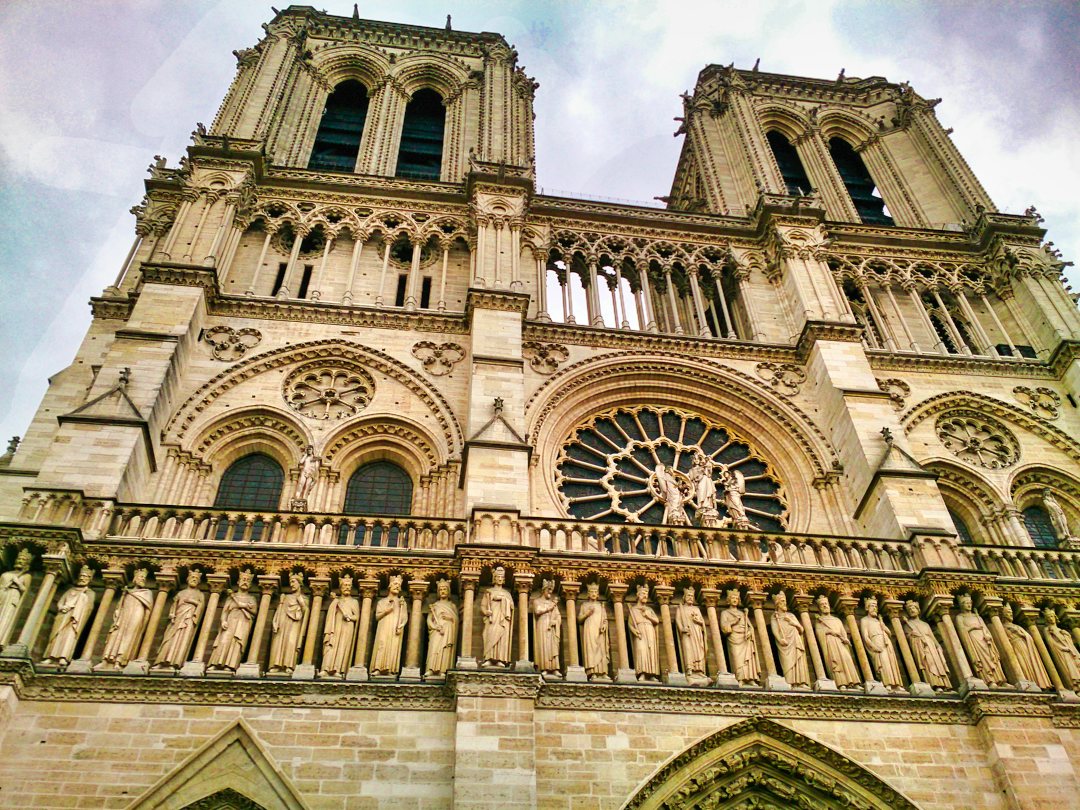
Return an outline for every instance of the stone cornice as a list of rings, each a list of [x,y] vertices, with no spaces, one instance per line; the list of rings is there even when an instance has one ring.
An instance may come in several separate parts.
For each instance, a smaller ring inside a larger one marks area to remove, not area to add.
[[[872,370],[895,370],[928,373],[958,374],[967,376],[978,375],[1000,377],[1018,377],[1042,379],[1054,379],[1062,375],[1056,373],[1048,366],[1038,361],[995,359],[960,355],[899,354],[876,350],[866,350]],[[1067,364],[1062,367],[1062,374]]]
[[[119,320],[126,321],[130,316],[134,306],[134,300],[130,298],[118,298],[92,297],[89,302],[94,320]]]
[[[209,314],[226,317],[330,324],[363,328],[395,329],[448,334],[467,334],[469,330],[465,315],[460,313],[411,312],[396,308],[391,309],[301,300],[222,295],[214,298],[209,304]]]
[[[477,309],[501,311],[518,313],[523,320],[529,308],[530,297],[527,293],[523,293],[500,290],[479,289],[469,287],[467,294],[465,316],[466,322],[471,329],[474,314]]]

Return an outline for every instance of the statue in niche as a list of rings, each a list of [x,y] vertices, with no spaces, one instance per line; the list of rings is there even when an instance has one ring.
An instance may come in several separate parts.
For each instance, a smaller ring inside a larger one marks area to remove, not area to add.
[[[555,585],[554,580],[543,579],[540,593],[531,599],[531,608],[533,615],[533,639],[536,668],[549,677],[560,675],[561,628],[562,621],[558,598],[554,593]]]
[[[455,659],[455,645],[458,627],[458,609],[450,597],[450,581],[441,578],[436,584],[437,599],[429,608],[427,620],[428,638],[427,660],[425,670],[425,677],[442,676],[453,667]]]
[[[134,571],[131,585],[126,588],[114,612],[112,625],[107,636],[101,662],[93,668],[96,671],[123,669],[137,654],[153,603],[153,592],[146,586],[149,573],[144,567]]]
[[[684,506],[690,494],[688,485],[679,479],[671,468],[661,464],[657,464],[653,473],[649,480],[650,489],[654,495],[664,506],[663,524],[667,525],[684,526],[689,525]]]
[[[774,608],[770,621],[770,625],[777,648],[784,677],[788,684],[796,688],[810,688],[810,678],[803,630],[798,618],[787,610],[786,596],[782,591],[775,594],[772,599]]]
[[[1080,654],[1077,650],[1069,633],[1058,625],[1058,617],[1053,608],[1047,607],[1042,611],[1046,624],[1046,635],[1047,645],[1054,659],[1058,664],[1061,674],[1073,690],[1080,685]]]
[[[679,647],[684,673],[691,686],[708,684],[706,668],[706,638],[705,621],[700,609],[696,602],[694,587],[686,586],[683,591],[683,601],[675,607],[675,621],[679,639]]]
[[[481,612],[484,622],[482,637],[483,643],[483,659],[480,666],[509,666],[511,659],[512,621],[514,608],[512,595],[505,589],[505,569],[501,566],[495,568],[492,573],[493,584],[485,592],[481,600]]]
[[[660,669],[657,639],[657,628],[660,622],[658,615],[648,603],[649,595],[649,585],[639,585],[636,592],[636,601],[627,606],[627,621],[632,640],[635,670],[639,682],[658,682]]]
[[[740,608],[740,592],[736,589],[729,589],[726,594],[727,606],[719,616],[721,632],[728,638],[729,664],[740,685],[745,686],[759,685],[761,677],[755,632],[747,610]]]
[[[55,666],[66,666],[74,656],[75,649],[83,629],[92,612],[95,600],[94,591],[89,587],[95,571],[88,566],[83,566],[80,570],[74,585],[61,596],[57,604],[56,614],[45,655],[42,663]]]
[[[328,607],[324,628],[322,657],[320,677],[344,677],[351,665],[360,610],[359,602],[352,594],[353,581],[351,576],[343,573],[339,579],[339,591]]]
[[[586,599],[582,601],[578,609],[577,620],[581,627],[581,645],[583,665],[589,681],[610,681],[609,668],[609,659],[610,651],[608,631],[608,618],[605,604],[600,599],[600,586],[598,582],[591,582],[586,587]]]
[[[220,629],[213,645],[207,668],[208,672],[234,672],[240,665],[257,610],[257,601],[250,591],[255,574],[250,570],[242,570],[238,576],[237,590],[229,592],[222,609]]]
[[[861,680],[853,658],[850,640],[843,622],[840,618],[832,614],[828,596],[820,595],[816,601],[819,613],[816,622],[816,631],[823,658],[828,672],[833,681],[842,689],[860,686]]]
[[[716,528],[720,526],[720,519],[717,504],[717,490],[713,477],[714,462],[699,448],[695,450],[692,466],[688,474],[693,490],[698,525],[704,528]]]
[[[309,616],[309,600],[303,592],[304,578],[302,572],[289,572],[289,590],[280,597],[272,622],[272,634],[267,674],[291,674],[299,661],[301,649]]]
[[[317,480],[319,468],[319,460],[312,445],[308,445],[299,463],[299,473],[293,501],[294,509],[307,509],[307,499]]]
[[[194,640],[205,602],[205,596],[200,587],[203,573],[197,569],[189,569],[186,579],[187,587],[175,595],[169,614],[169,622],[165,630],[155,659],[154,668],[160,670],[178,670],[186,663]]]
[[[401,596],[402,584],[402,575],[390,576],[388,587],[388,594],[379,600],[376,606],[375,615],[377,626],[371,656],[370,673],[376,676],[396,676],[400,670],[403,632],[408,620],[408,609],[405,598]]]
[[[1060,541],[1068,540],[1072,535],[1065,512],[1054,496],[1051,489],[1047,488],[1042,491],[1041,502],[1048,515],[1054,530],[1056,538]]]
[[[923,678],[935,691],[947,690],[952,688],[949,672],[944,653],[930,625],[920,618],[920,608],[918,602],[908,599],[904,607],[903,625],[916,667]]]
[[[0,644],[6,643],[13,629],[22,601],[29,589],[32,577],[30,567],[33,559],[30,551],[24,548],[18,552],[12,569],[0,575]]]
[[[736,529],[746,530],[756,528],[749,519],[742,499],[746,491],[745,479],[741,472],[730,469],[725,465],[719,464],[719,482],[724,491],[723,502],[727,512],[727,524]]]
[[[1027,630],[1013,622],[1014,614],[1011,606],[1007,602],[1002,609],[1002,624],[1014,654],[1014,658],[1020,671],[1018,675],[1023,680],[1034,683],[1043,689],[1050,689],[1052,684],[1037,650],[1034,640]]]
[[[879,613],[878,600],[871,595],[864,599],[865,616],[860,619],[859,624],[866,649],[875,673],[882,684],[887,688],[897,691],[903,690],[903,682],[899,664],[893,642],[891,631]]]
[[[981,679],[991,686],[1004,686],[1008,684],[1001,666],[1000,654],[986,625],[982,618],[972,610],[972,597],[968,594],[961,594],[957,599],[959,612],[955,619],[957,632],[971,660],[971,665],[976,677]]]

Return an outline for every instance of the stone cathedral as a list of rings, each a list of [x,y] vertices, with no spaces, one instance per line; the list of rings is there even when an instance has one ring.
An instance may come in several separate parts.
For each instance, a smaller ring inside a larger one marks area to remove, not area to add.
[[[56,373],[31,425],[0,459],[0,803],[3,807],[240,810],[407,808],[1025,809],[1080,806],[1080,315],[1037,212],[1001,214],[937,120],[934,100],[880,77],[804,78],[710,64],[681,102],[682,153],[663,208],[541,194],[534,185],[533,81],[501,35],[367,21],[294,6],[277,12],[254,47],[236,51],[237,73],[210,126],[198,125],[178,166],[156,157],[135,215],[135,240],[115,282],[90,302],[94,319],[70,366]]]

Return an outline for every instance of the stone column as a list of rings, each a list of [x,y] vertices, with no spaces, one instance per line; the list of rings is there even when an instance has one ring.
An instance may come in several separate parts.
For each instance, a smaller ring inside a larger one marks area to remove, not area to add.
[[[972,689],[988,689],[986,683],[974,675],[962,646],[949,610],[953,603],[952,597],[934,596],[926,607],[926,616],[934,621],[941,636],[945,643],[944,647],[952,671],[956,673],[960,682],[959,689],[963,694]]]
[[[537,305],[536,320],[543,322],[550,322],[551,318],[547,308],[547,256],[543,254],[536,254],[537,276]]]
[[[312,283],[312,289],[309,294],[310,300],[318,300],[322,297],[321,289],[329,254],[337,237],[331,237],[328,233],[325,238],[324,248],[320,263]]]
[[[474,573],[463,573],[460,579],[463,592],[463,598],[461,618],[461,640],[457,662],[457,669],[477,669],[477,661],[473,653],[473,622],[475,594],[478,582],[478,575]]]
[[[123,569],[111,568],[102,571],[104,587],[101,599],[79,658],[72,661],[65,671],[70,674],[88,674],[92,672],[94,651],[116,593],[119,588],[123,586],[125,577]]]
[[[658,332],[657,321],[655,315],[651,289],[648,277],[649,267],[648,261],[641,263],[644,265],[637,268],[642,295],[642,303],[644,312],[644,316],[641,326],[641,331]]]
[[[698,321],[699,331],[699,335],[704,336],[709,336],[711,335],[705,315],[698,276],[699,272],[697,268],[690,268],[687,272],[690,282],[692,297],[694,308]]]
[[[724,291],[722,281],[722,269],[715,269],[712,274],[712,278],[714,283],[718,301],[721,307],[724,323],[721,329],[721,337],[734,340],[737,336]]]
[[[294,239],[291,252],[287,263],[281,286],[275,296],[280,299],[286,299],[290,297],[290,285],[293,284],[296,265],[301,246],[306,234],[294,225],[293,231]]]
[[[739,684],[733,673],[729,672],[724,650],[723,637],[720,630],[717,611],[720,593],[716,588],[702,588],[701,593],[706,605],[706,615],[711,645],[714,652],[716,667],[716,677],[713,685],[723,688],[738,688]]]
[[[237,678],[255,679],[261,677],[262,671],[260,658],[262,642],[267,622],[271,600],[279,582],[278,574],[271,575],[259,575],[258,580],[261,591],[257,615],[250,642],[246,661],[239,666],[236,673]]]
[[[910,681],[909,692],[916,696],[933,696],[933,688],[927,683],[922,681],[900,619],[903,605],[899,600],[890,599],[883,602],[883,609],[889,621],[890,626],[899,648],[902,660]]]
[[[809,612],[809,608],[812,602],[812,597],[804,593],[795,593],[792,604],[799,616],[816,677],[813,687],[815,691],[837,691],[836,682],[829,678],[822,659],[816,635]]]
[[[225,573],[210,573],[205,576],[210,589],[207,603],[202,618],[193,654],[191,660],[185,663],[178,673],[184,677],[202,677],[205,673],[206,665],[204,660],[222,591],[229,585],[229,575]]]
[[[587,676],[585,670],[580,661],[579,648],[579,637],[577,621],[577,605],[576,601],[580,590],[580,583],[571,581],[564,581],[561,585],[561,592],[565,600],[566,614],[566,628],[568,643],[568,661],[565,678],[567,682],[587,682]]]
[[[264,261],[274,231],[267,229],[266,232],[258,261],[253,272],[249,285],[244,294],[249,297],[255,295],[258,281],[261,275]]]
[[[320,635],[319,631],[321,619],[323,599],[329,588],[330,580],[328,576],[319,576],[310,578],[311,599],[309,617],[302,652],[301,663],[295,667],[291,675],[292,680],[314,680],[316,675],[316,667],[314,661],[315,651]]]
[[[841,597],[837,603],[839,611],[844,618],[848,633],[854,648],[859,666],[864,678],[864,687],[867,694],[888,694],[888,689],[879,681],[875,678],[855,616],[855,609],[859,601],[853,597]]]
[[[361,595],[361,611],[358,625],[353,665],[348,671],[346,677],[346,681],[368,681],[367,652],[370,639],[372,608],[372,602],[378,591],[378,580],[366,578],[360,580],[358,584]]]
[[[765,666],[765,681],[764,686],[769,689],[780,690],[790,690],[790,686],[782,676],[778,674],[769,637],[763,609],[766,594],[758,591],[748,591],[747,596],[747,601],[753,613],[755,627],[758,637],[759,651]]]
[[[149,660],[153,643],[169,593],[175,588],[178,576],[175,570],[161,570],[155,574],[155,582],[158,588],[143,637],[134,660],[130,661],[124,669],[124,675],[146,675],[149,671],[150,664]]]
[[[399,682],[420,682],[421,678],[420,659],[420,651],[421,631],[423,627],[422,611],[423,601],[429,589],[429,584],[425,581],[411,581],[408,586],[409,592],[412,599],[406,647],[405,665],[400,672]]]
[[[535,672],[535,667],[529,655],[529,625],[530,621],[529,604],[529,595],[531,591],[533,578],[531,572],[520,571],[515,573],[514,586],[518,599],[517,609],[518,629],[518,658],[513,667],[514,672]]]
[[[384,303],[383,293],[385,288],[385,279],[387,274],[391,244],[388,233],[383,235],[384,242],[384,246],[382,262],[378,286],[376,290],[375,307],[382,307]]]
[[[688,685],[685,675],[679,670],[670,608],[670,600],[674,593],[674,588],[669,585],[658,585],[654,588],[660,607],[661,619],[660,630],[667,665],[662,675],[664,683],[675,686],[684,686]]]
[[[1019,352],[1011,337],[998,316],[991,303],[986,296],[984,291],[980,288],[979,294],[980,300],[983,306],[989,314],[996,328],[1010,349],[1011,354],[1011,358],[1019,359]],[[997,351],[992,351],[995,356]]]
[[[623,583],[610,583],[608,588],[613,604],[616,641],[618,659],[616,677],[616,683],[637,683],[635,670],[630,667],[628,653],[624,607],[623,601],[629,587]]]
[[[26,659],[30,658],[41,627],[56,590],[58,577],[66,577],[68,567],[66,558],[43,555],[42,562],[45,568],[45,573],[32,606],[16,642],[5,645],[0,657]]]
[[[350,269],[346,289],[343,295],[342,303],[346,305],[352,305],[354,298],[353,288],[354,286],[355,278],[364,244],[363,240],[358,234],[353,234],[354,245],[350,261]]]
[[[680,321],[678,309],[674,293],[674,285],[671,272],[673,268],[669,265],[663,268],[668,303],[672,318],[671,331],[677,335],[682,335],[685,333]]]
[[[436,308],[441,312],[446,310],[446,299],[445,294],[448,264],[448,259],[449,243],[440,244],[442,251],[441,267],[439,291]]]
[[[419,284],[420,266],[423,245],[418,235],[412,235],[411,240],[411,257],[409,273],[406,282],[406,294],[404,308],[409,311],[415,310],[417,306],[416,286]]]

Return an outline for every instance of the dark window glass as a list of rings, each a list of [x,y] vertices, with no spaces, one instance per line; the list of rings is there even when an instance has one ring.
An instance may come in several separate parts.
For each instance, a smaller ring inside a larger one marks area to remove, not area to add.
[[[233,463],[226,471],[219,484],[214,506],[222,509],[260,511],[277,511],[284,479],[282,468],[275,460],[264,454],[256,453],[244,457]],[[261,521],[255,521],[250,538],[253,542],[261,539],[264,527]],[[238,520],[232,535],[234,539],[242,538],[247,527],[245,521]],[[228,523],[222,520],[217,529],[215,539],[224,540],[228,531]]]
[[[430,308],[430,302],[432,282],[431,277],[424,277],[422,280],[420,308],[425,309]]]
[[[408,277],[408,274],[400,274],[398,278],[398,282],[395,297],[395,306],[399,307],[403,307],[405,303]]]
[[[302,299],[306,298],[313,270],[313,265],[305,265],[302,276],[301,284],[298,293],[298,298]]]
[[[356,470],[348,481],[343,512],[347,514],[382,514],[407,515],[411,513],[413,483],[409,475],[398,465],[384,461],[377,461],[362,466]]]
[[[894,225],[893,219],[885,210],[885,204],[877,190],[875,183],[861,158],[850,144],[840,138],[832,138],[829,142],[829,150],[838,171],[863,223],[890,226]]]
[[[445,120],[445,109],[440,95],[428,88],[416,92],[406,107],[396,171],[397,176],[429,180],[440,180]]]
[[[338,85],[327,100],[308,167],[312,169],[339,172],[354,172],[368,108],[368,100],[366,88],[359,81],[349,80]]]
[[[972,536],[968,527],[964,520],[953,510],[949,507],[948,513],[962,542],[966,544],[974,544]]]
[[[810,192],[811,186],[796,149],[787,139],[784,135],[776,131],[769,131],[767,135],[767,139],[774,155],[786,187],[787,193],[791,195],[804,195]]]
[[[279,265],[271,294],[271,296],[276,296],[280,290],[284,282],[285,275],[288,267],[287,263],[281,262]]]
[[[1056,548],[1058,544],[1053,525],[1046,510],[1042,506],[1034,505],[1023,510],[1023,517],[1026,528],[1034,544],[1039,547]]]

